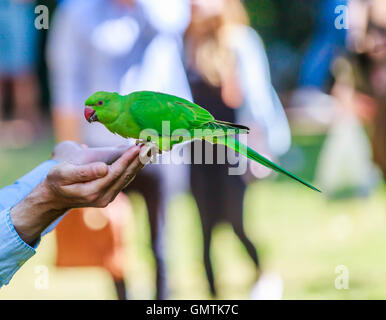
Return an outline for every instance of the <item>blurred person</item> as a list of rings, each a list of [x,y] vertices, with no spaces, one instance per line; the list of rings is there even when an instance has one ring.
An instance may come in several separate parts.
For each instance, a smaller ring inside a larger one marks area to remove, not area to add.
[[[185,58],[188,77],[194,102],[207,108],[216,118],[231,122],[239,122],[252,128],[249,143],[260,152],[271,157],[287,152],[290,144],[290,134],[288,124],[280,102],[271,84],[269,68],[264,48],[261,40],[254,30],[249,27],[248,16],[240,0],[218,0],[214,1],[194,0],[191,3],[192,16],[191,23],[185,35]],[[191,189],[199,210],[202,225],[204,245],[204,262],[211,293],[215,297],[217,293],[210,255],[210,249],[212,233],[215,226],[222,221],[230,223],[234,231],[246,249],[260,275],[259,280],[252,293],[253,298],[267,298],[267,292],[273,293],[269,298],[281,298],[282,290],[282,281],[277,275],[262,273],[260,262],[255,247],[245,232],[243,224],[243,202],[246,186],[242,176],[228,174],[229,164],[215,164],[218,158],[214,157],[214,164],[195,164],[193,151],[191,170]],[[270,173],[252,163],[251,170],[256,176],[263,177]],[[192,150],[202,150],[204,160],[206,148],[205,144],[192,147]],[[213,154],[217,155],[218,146],[213,146]]]
[[[11,185],[0,190],[0,286],[7,285],[13,276],[35,253],[42,235],[52,230],[58,222],[69,209],[81,207],[105,207],[114,199],[123,188],[133,180],[136,174],[143,166],[142,162],[139,158],[140,146],[129,148],[90,148],[69,141],[58,144],[54,149],[52,159],[45,162]]]
[[[16,135],[20,135],[23,131],[33,135],[37,134],[41,123],[41,115],[38,107],[39,97],[38,79],[36,74],[37,60],[37,52],[38,32],[34,25],[35,14],[34,9],[36,4],[34,0],[26,0],[22,1],[12,0],[5,0],[0,3],[0,112],[0,122],[2,119],[3,113],[3,109],[5,102],[10,100],[12,104],[11,115],[12,119],[23,120],[22,130],[17,130]],[[24,128],[28,126],[30,130]],[[26,136],[25,139],[31,139]]]
[[[374,120],[374,130],[372,140],[374,159],[381,169],[382,170],[384,179],[386,179],[386,4],[384,1],[376,0],[371,3],[370,10],[370,19],[368,28],[367,47],[367,72],[370,82],[372,94],[376,101],[378,106],[378,113]]]
[[[379,0],[362,1],[362,6],[366,5],[368,9],[361,12],[363,16],[362,20],[367,22],[361,33],[359,32],[352,36],[358,45],[353,48],[356,52],[348,57],[350,76],[351,74],[351,81],[345,78],[344,85],[339,87],[342,90],[336,90],[338,93],[343,91],[346,92],[351,89],[351,94],[344,105],[349,110],[356,114],[364,123],[370,124],[372,131],[370,134],[372,141],[373,157],[376,164],[378,165],[386,178],[386,72],[386,5],[385,1]]]
[[[329,187],[325,189],[331,194],[336,194],[344,187],[353,189],[350,195],[369,195],[379,183],[379,173],[375,170],[372,159],[378,165],[385,176],[386,168],[386,142],[385,119],[386,65],[386,42],[385,31],[386,3],[382,1],[357,1],[353,2],[363,9],[350,12],[354,21],[358,27],[352,29],[349,35],[352,52],[343,56],[336,60],[333,66],[335,82],[331,92],[338,106],[333,124],[321,155],[321,161],[319,171],[320,180]],[[332,162],[335,169],[331,170]],[[357,21],[362,21],[358,26]],[[370,143],[368,135],[372,141]]]
[[[318,0],[313,3],[314,7],[315,21],[316,25],[314,34],[304,58],[301,68],[299,85],[303,87],[315,87],[322,91],[326,90],[329,84],[329,80],[331,80],[330,67],[335,58],[342,54],[346,48],[346,29],[338,29],[335,23],[338,16],[335,10],[339,5],[347,6],[347,0]]]
[[[179,53],[178,33],[183,32],[188,16],[181,5],[183,1],[169,0],[160,7],[162,12],[150,11],[155,5],[155,1],[114,0],[76,1],[68,0],[58,7],[49,38],[48,51],[48,59],[52,86],[54,127],[58,141],[69,139],[84,142],[91,146],[101,146],[133,143],[108,132],[101,124],[91,125],[84,120],[83,115],[84,102],[89,95],[99,90],[116,91],[126,94],[139,89],[156,90],[187,97],[189,89]],[[108,218],[108,225],[97,233],[78,223],[79,215],[70,214],[63,221],[57,231],[59,250],[58,265],[70,264],[74,265],[97,264],[107,269],[113,277],[119,298],[126,298],[123,266],[122,245],[121,240],[124,197],[120,197],[116,206],[119,210],[114,210],[114,219],[111,215],[112,210],[103,214]],[[147,206],[151,235],[151,242],[156,264],[156,299],[163,299],[167,297],[167,287],[163,243],[163,233],[167,184],[159,166],[148,166],[138,176],[136,182],[124,192],[137,191],[143,196]],[[73,247],[74,241],[68,239],[75,235],[85,245]],[[111,263],[102,263],[106,254],[112,258]],[[84,260],[74,261],[74,250],[78,250],[77,256]],[[175,13],[174,6],[181,6],[181,15]],[[74,227],[81,228],[81,232],[74,232]],[[102,249],[104,256],[98,254]],[[94,212],[94,217],[101,214]]]

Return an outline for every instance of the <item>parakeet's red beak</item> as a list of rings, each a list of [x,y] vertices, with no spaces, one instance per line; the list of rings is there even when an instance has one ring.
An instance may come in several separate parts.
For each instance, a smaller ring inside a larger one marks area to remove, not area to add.
[[[96,121],[98,121],[98,118],[96,114],[96,111],[89,107],[86,107],[84,111],[84,113],[86,120],[90,123]]]

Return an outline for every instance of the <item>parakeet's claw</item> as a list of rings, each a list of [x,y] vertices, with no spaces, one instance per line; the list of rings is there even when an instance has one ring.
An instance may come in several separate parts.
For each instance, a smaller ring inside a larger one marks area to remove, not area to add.
[[[142,143],[144,144],[146,141],[140,139],[136,139],[135,144],[136,146]]]
[[[143,142],[144,146],[141,150],[139,155],[142,162],[147,162],[149,159],[150,156],[150,162],[153,163],[157,163],[157,154],[161,154],[163,152],[159,149],[158,145],[153,142]]]

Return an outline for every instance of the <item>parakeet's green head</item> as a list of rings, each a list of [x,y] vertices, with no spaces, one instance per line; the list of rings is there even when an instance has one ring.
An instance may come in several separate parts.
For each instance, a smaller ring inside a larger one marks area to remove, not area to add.
[[[96,121],[100,122],[104,124],[108,124],[114,122],[118,118],[120,111],[121,97],[117,92],[112,93],[108,92],[98,91],[92,95],[86,100],[85,104],[86,106],[84,112],[85,117],[87,121],[91,123]]]

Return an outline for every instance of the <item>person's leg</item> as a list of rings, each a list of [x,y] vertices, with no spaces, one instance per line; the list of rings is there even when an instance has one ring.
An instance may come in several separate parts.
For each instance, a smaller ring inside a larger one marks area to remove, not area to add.
[[[214,226],[210,224],[206,225],[204,221],[202,220],[203,239],[204,243],[203,254],[204,264],[206,272],[207,278],[212,296],[215,297],[217,296],[217,291],[216,291],[214,275],[210,254],[211,239]]]
[[[152,248],[156,264],[156,300],[167,299],[167,289],[166,266],[164,256],[164,234],[165,212],[165,200],[162,192],[161,177],[155,170],[152,172],[141,171],[136,178],[131,184],[126,191],[130,191],[134,190],[139,192],[143,196],[147,206],[149,223],[150,227]]]
[[[255,246],[253,244],[247,236],[244,229],[243,220],[243,200],[246,187],[240,176],[229,176],[224,184],[227,186],[227,190],[224,194],[226,199],[226,207],[228,211],[227,216],[236,234],[246,249],[249,255],[253,261],[258,271],[257,275],[258,279],[251,292],[250,297],[253,299],[281,299],[283,291],[283,283],[279,274],[269,272],[264,274],[260,265],[259,260]]]
[[[5,78],[1,76],[0,77],[0,124],[3,119],[3,114],[5,99]]]
[[[36,133],[41,127],[41,116],[39,106],[39,83],[37,75],[39,39],[40,34],[39,31],[32,27],[36,16],[33,11],[35,6],[34,1],[21,2],[19,1],[11,1],[10,12],[12,19],[10,30],[13,44],[12,59],[12,86],[13,104],[12,116],[16,119],[24,120],[28,123],[32,124]]]
[[[39,94],[38,85],[38,79],[34,73],[24,73],[14,77],[12,81],[12,90],[14,106],[13,115],[14,119],[20,119],[29,122],[37,129],[41,122],[40,115],[40,111],[38,105],[38,98]]]
[[[6,87],[9,81],[9,77],[13,72],[13,57],[15,53],[15,41],[14,35],[15,29],[13,25],[15,18],[10,8],[11,4],[6,3],[1,5],[0,14],[0,81],[0,121],[2,121],[4,114],[3,114],[5,106],[6,101],[4,100],[11,98],[8,96],[6,98],[6,94],[8,95],[9,89]]]
[[[217,195],[221,193],[221,190],[216,190],[212,188],[211,183],[214,184],[216,180],[216,175],[215,170],[212,171],[205,166],[197,165],[191,165],[191,190],[197,204],[200,216],[203,235],[203,257],[206,274],[210,289],[211,294],[215,297],[217,293],[215,285],[214,273],[210,256],[210,250],[212,234],[215,225],[219,216],[219,211],[222,211],[222,203],[217,200]]]
[[[260,268],[259,261],[256,249],[245,233],[243,222],[243,208],[244,196],[246,187],[240,176],[228,176],[224,182],[223,182],[226,186],[226,191],[224,195],[224,201],[226,202],[227,218],[231,224],[235,233],[238,237],[246,249],[249,255],[255,264],[258,270]]]
[[[123,235],[124,229],[123,227],[125,223],[127,213],[131,211],[131,205],[126,195],[120,193],[112,203],[106,208],[100,209],[104,216],[108,217],[110,224],[112,241],[113,241],[111,255],[108,260],[110,260],[109,266],[109,270],[112,274],[117,296],[118,300],[126,300],[130,297],[125,284],[124,263],[125,256],[124,252]]]
[[[246,249],[249,255],[255,264],[257,269],[260,269],[260,266],[258,257],[256,249],[245,233],[244,229],[242,225],[243,224],[243,220],[242,218],[240,219],[235,219],[238,221],[233,221],[232,224],[234,231]]]
[[[118,300],[127,300],[128,298],[126,287],[124,279],[112,279],[114,280],[114,284],[116,291]]]
[[[156,300],[167,299],[167,289],[166,268],[164,256],[164,236],[165,214],[165,207],[164,200],[160,194],[161,182],[157,177],[153,181],[153,186],[145,188],[142,193],[147,204],[149,224],[150,226],[152,250],[154,255],[156,266]]]

